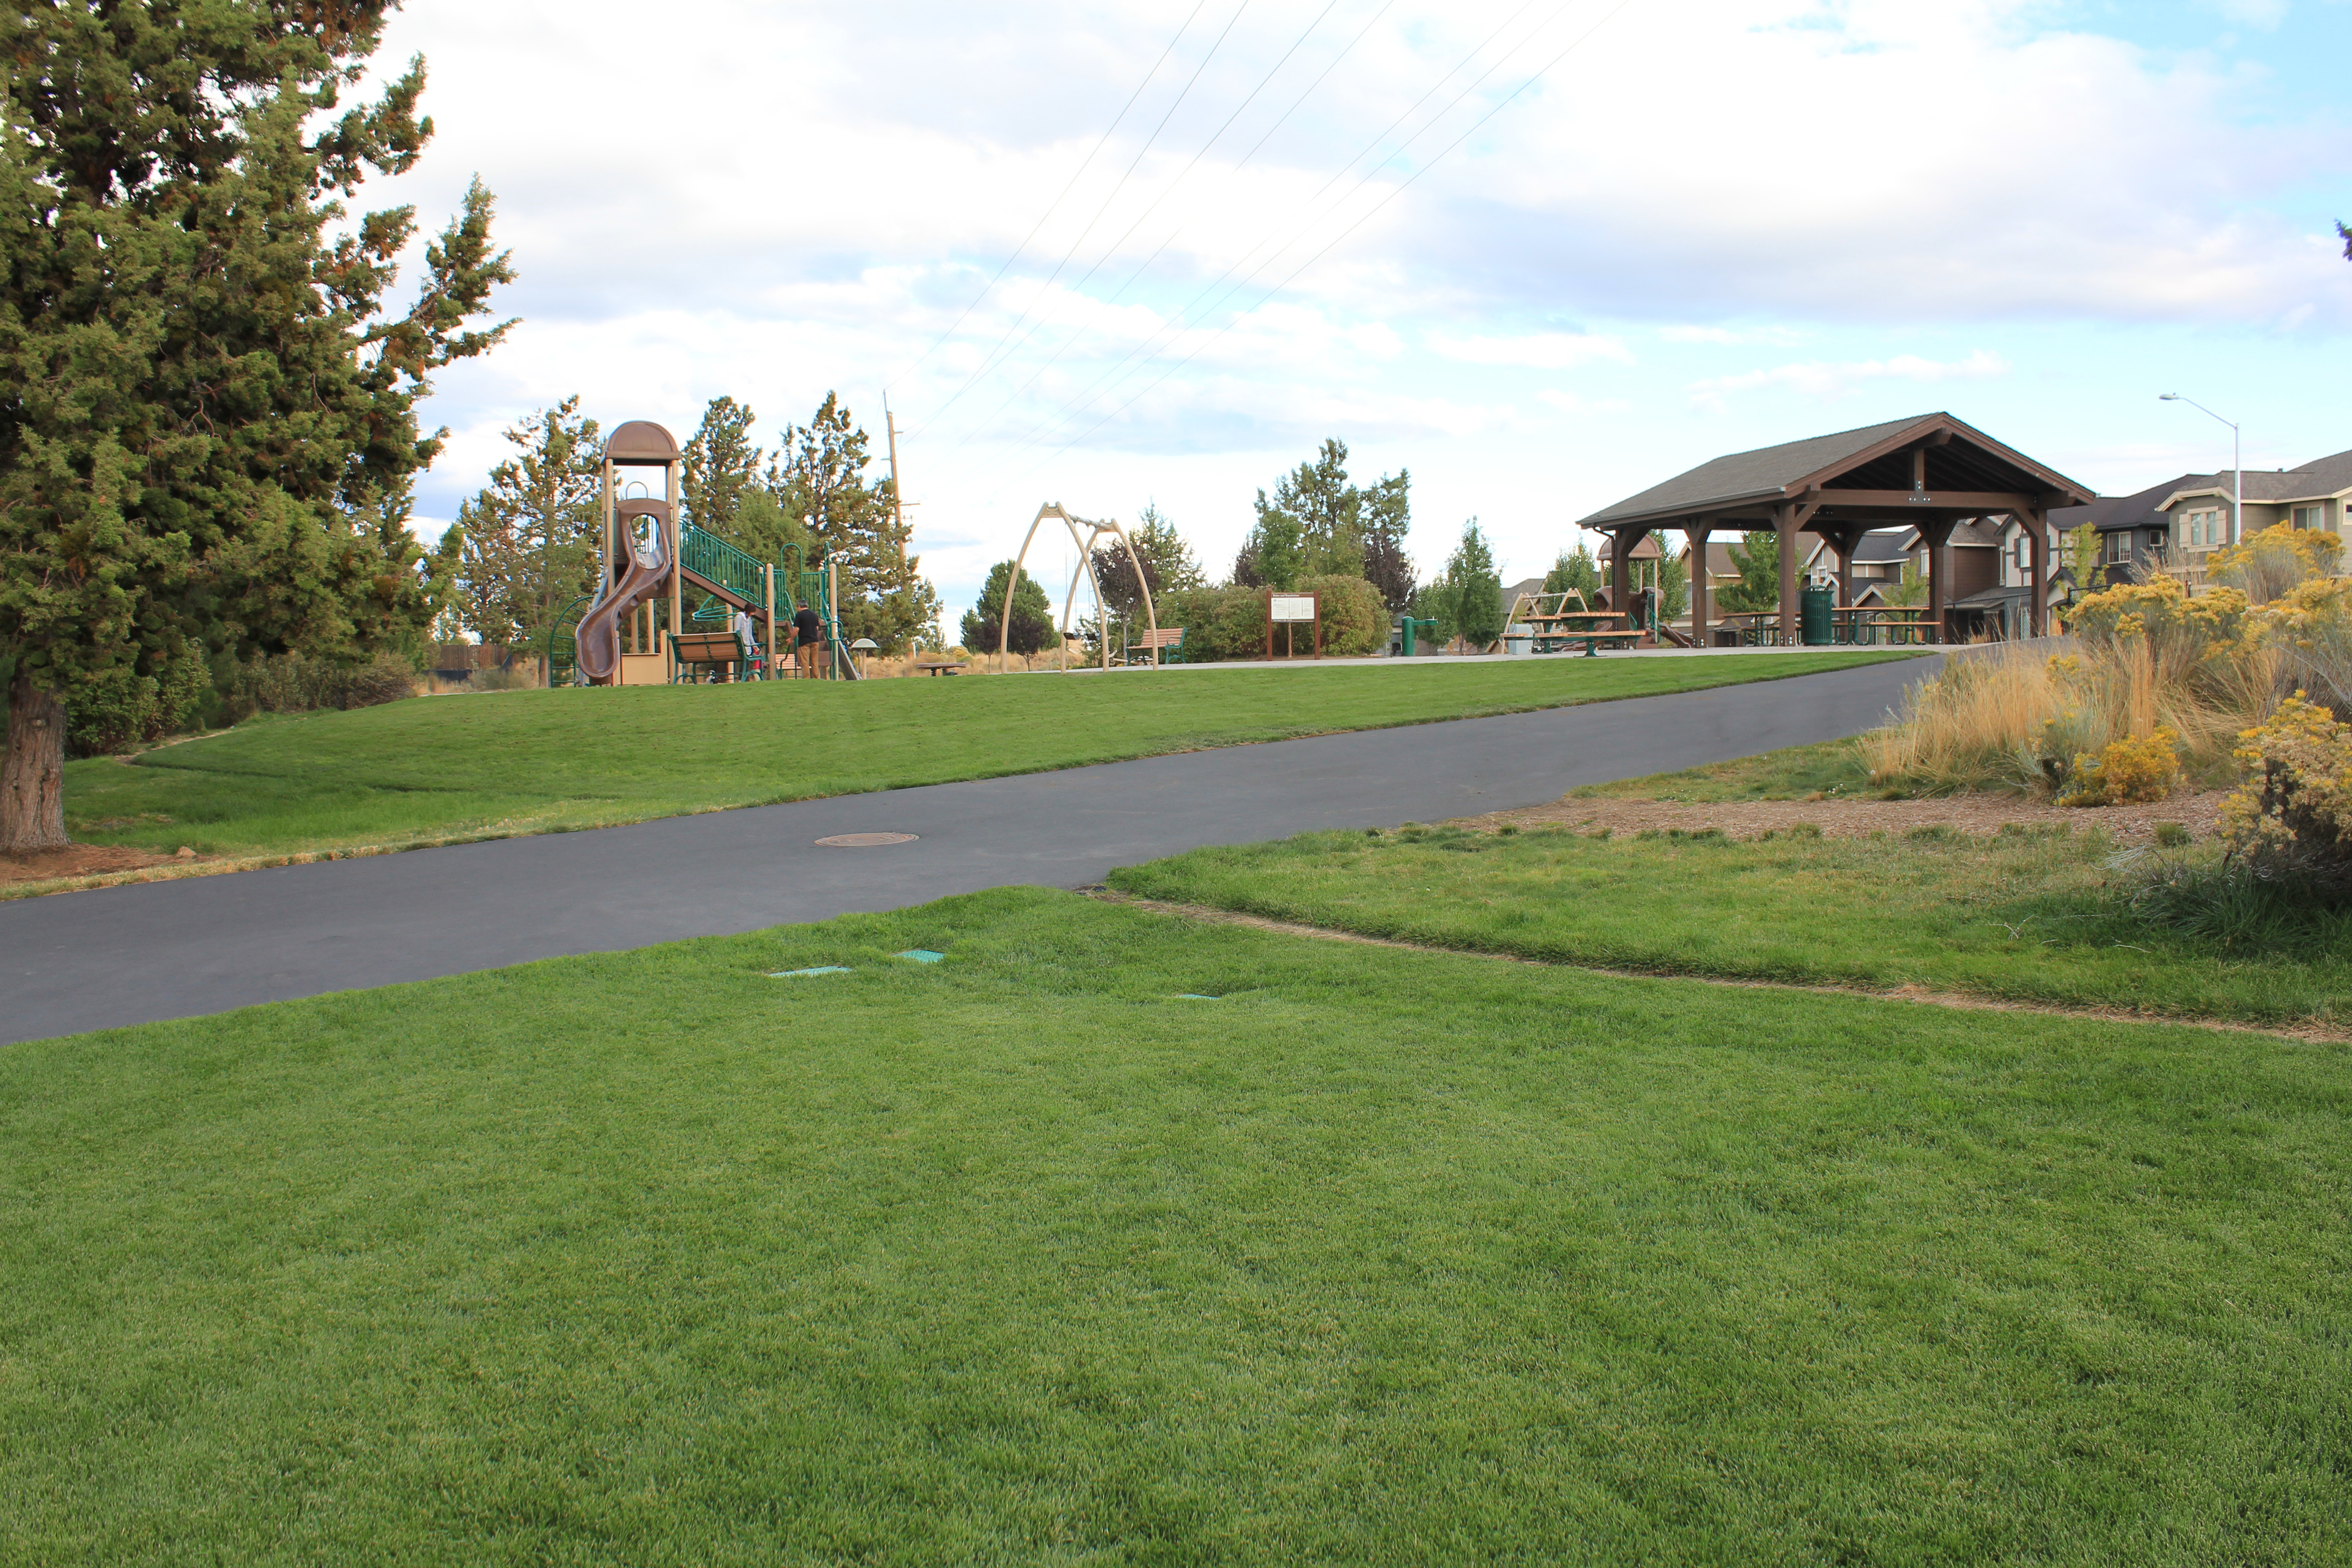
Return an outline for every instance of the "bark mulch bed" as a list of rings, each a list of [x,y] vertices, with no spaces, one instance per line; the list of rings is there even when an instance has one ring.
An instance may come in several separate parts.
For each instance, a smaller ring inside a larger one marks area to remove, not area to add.
[[[1719,830],[1727,837],[1748,838],[1808,823],[1826,837],[1853,837],[1882,833],[1896,837],[1917,827],[1939,826],[1973,835],[1991,835],[2011,822],[2033,828],[2103,829],[2121,844],[2149,842],[2158,824],[2179,824],[2201,839],[2213,832],[2220,807],[2229,791],[2188,791],[2155,804],[2092,808],[2064,807],[2021,795],[1975,793],[1942,797],[1891,800],[1838,799],[1694,803],[1611,798],[1566,798],[1542,805],[1462,818],[1454,826],[1486,831],[1507,825],[1566,826],[1587,832],[1634,833],[1644,829]]]

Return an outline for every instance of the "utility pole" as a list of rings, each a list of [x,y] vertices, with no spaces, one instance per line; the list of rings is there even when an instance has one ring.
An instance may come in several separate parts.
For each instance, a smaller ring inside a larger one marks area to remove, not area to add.
[[[901,565],[905,563],[906,555],[903,489],[900,482],[896,444],[895,419],[887,406],[886,391],[884,397],[888,458],[893,492],[894,521]]]

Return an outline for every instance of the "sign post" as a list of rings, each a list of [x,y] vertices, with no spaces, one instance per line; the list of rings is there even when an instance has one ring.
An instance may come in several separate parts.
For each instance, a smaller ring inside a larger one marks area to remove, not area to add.
[[[1314,626],[1314,657],[1320,658],[1319,595],[1313,593],[1281,593],[1268,590],[1265,655],[1269,660],[1273,656],[1274,627],[1279,622],[1286,627],[1286,657],[1295,657],[1295,626],[1303,622]]]

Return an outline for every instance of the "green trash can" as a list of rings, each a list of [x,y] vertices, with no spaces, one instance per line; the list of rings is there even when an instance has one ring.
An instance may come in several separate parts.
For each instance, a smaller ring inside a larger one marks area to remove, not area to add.
[[[1801,639],[1804,646],[1826,646],[1833,643],[1833,626],[1834,590],[1829,585],[1808,585],[1801,591]]]

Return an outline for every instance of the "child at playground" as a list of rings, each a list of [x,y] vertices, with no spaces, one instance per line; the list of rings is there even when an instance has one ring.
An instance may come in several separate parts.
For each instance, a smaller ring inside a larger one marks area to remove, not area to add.
[[[739,607],[734,614],[730,625],[749,664],[756,668],[761,652],[756,638],[753,621],[747,609]]]
[[[797,639],[798,674],[803,679],[815,679],[817,672],[817,650],[822,634],[822,621],[812,606],[804,604],[794,615],[793,623]]]

